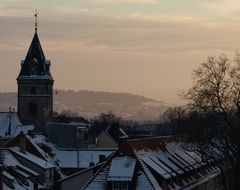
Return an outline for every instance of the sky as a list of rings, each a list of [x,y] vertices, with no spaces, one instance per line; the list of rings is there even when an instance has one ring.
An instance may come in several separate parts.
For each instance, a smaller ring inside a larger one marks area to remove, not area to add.
[[[177,95],[192,86],[192,72],[210,55],[218,55],[224,53],[231,57],[240,47],[240,0],[234,0],[101,0],[0,0],[0,91],[17,91],[16,78],[20,69],[20,63],[25,57],[34,33],[34,18],[35,8],[39,11],[38,22],[38,32],[46,57],[51,60],[51,71],[55,80],[54,87],[60,89],[88,90],[116,92],[127,92],[140,95],[173,104],[180,104],[184,101]]]

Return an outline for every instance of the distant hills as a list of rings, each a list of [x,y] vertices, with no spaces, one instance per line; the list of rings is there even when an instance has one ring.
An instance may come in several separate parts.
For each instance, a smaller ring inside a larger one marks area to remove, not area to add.
[[[159,115],[165,111],[168,107],[168,105],[162,102],[152,99],[137,95],[126,93],[97,92],[93,91],[82,90],[78,91],[68,90],[54,90],[54,110],[58,112],[67,111],[65,112],[70,112],[73,114],[77,113],[78,115],[83,116],[89,118],[106,112],[111,111],[120,116],[126,119],[137,120],[154,120],[158,119]],[[5,93],[0,93],[0,111],[8,111],[9,106],[17,107],[17,94],[13,92],[9,92]]]

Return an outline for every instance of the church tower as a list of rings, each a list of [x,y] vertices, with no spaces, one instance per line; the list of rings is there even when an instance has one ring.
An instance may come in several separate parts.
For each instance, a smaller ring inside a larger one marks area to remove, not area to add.
[[[51,119],[52,114],[53,110],[53,85],[54,81],[51,75],[50,70],[50,65],[51,65],[50,61],[46,59],[43,51],[41,45],[38,35],[37,30],[37,11],[35,17],[36,21],[35,22],[35,32],[30,46],[26,55],[25,60],[21,60],[21,69],[19,74],[17,78],[18,90],[18,114],[21,120],[25,124],[34,124],[38,125],[43,123]]]

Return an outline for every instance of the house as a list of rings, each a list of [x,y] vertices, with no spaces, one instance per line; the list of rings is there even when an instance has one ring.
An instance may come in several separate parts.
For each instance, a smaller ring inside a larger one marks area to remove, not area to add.
[[[154,189],[158,190],[189,189],[208,189],[210,190],[219,188],[220,172],[216,165],[215,158],[203,158],[199,152],[193,147],[189,150],[185,149],[181,146],[183,139],[178,136],[169,136],[167,137],[157,137],[141,139],[129,140],[126,141],[121,144],[118,151],[106,161],[103,165],[88,182],[82,189],[87,190],[100,189],[125,190],[135,189],[142,190],[147,189],[149,190]]]
[[[37,179],[39,183],[47,188],[51,189],[53,187],[54,183],[54,170],[56,166],[51,163],[40,158],[18,147],[12,147],[8,149],[10,150],[10,151],[19,162],[23,165],[35,172],[39,174],[38,178]]]
[[[47,189],[54,186],[55,188],[56,183],[61,185],[64,189],[70,181],[75,181],[80,178],[77,176],[81,175],[85,181],[82,180],[82,186],[90,179],[100,166],[104,162],[108,156],[112,155],[117,149],[107,148],[103,149],[99,148],[92,148],[90,149],[86,148],[76,149],[64,148],[60,148],[55,145],[49,141],[46,137],[40,134],[30,134],[26,135],[20,134],[3,145],[2,149],[2,154],[5,155],[5,161],[4,166],[7,166],[8,173],[14,177],[19,176],[15,173],[21,173],[20,179],[29,179],[29,184],[31,181],[33,186],[36,179],[38,182],[38,187],[42,186]],[[17,171],[15,170],[20,167],[20,170],[27,170],[27,174],[23,174],[23,172],[19,172],[19,168]],[[8,180],[10,184],[15,184],[14,180],[9,180]],[[64,179],[60,184],[58,181]],[[86,169],[89,169],[87,173]]]
[[[52,189],[54,185],[54,172],[55,166],[49,162],[46,161],[34,155],[23,149],[23,147],[5,147],[0,149],[1,158],[3,167],[2,168],[2,180],[3,178],[2,185],[3,189],[18,189],[16,190],[25,189],[33,190],[38,189]]]
[[[56,145],[52,143],[44,136],[39,134],[29,136],[29,135],[26,136],[29,142],[37,148],[39,152],[43,152],[41,154],[46,158],[44,159],[50,160],[57,165],[60,170],[67,176],[85,169],[91,166],[96,165],[101,162],[105,160],[106,158],[117,150],[116,148],[60,148],[56,146]]]
[[[91,123],[89,122],[74,121],[70,121],[68,122],[48,122],[46,125],[46,135],[49,139],[49,140],[55,144],[59,147],[64,148],[83,148],[83,147],[87,148],[90,143],[91,145],[94,141],[94,137],[91,135],[89,135],[89,131],[91,127]],[[61,137],[65,136],[64,137],[64,138]]]
[[[96,138],[96,140],[94,144],[89,145],[89,147],[94,148],[116,148],[117,150],[118,144],[110,135],[105,132],[107,131],[102,131]]]
[[[118,148],[119,142],[121,142],[129,138],[129,137],[124,131],[121,127],[114,127],[110,125],[111,126],[109,126],[97,135],[96,140],[94,144],[89,145],[89,147],[94,148]]]

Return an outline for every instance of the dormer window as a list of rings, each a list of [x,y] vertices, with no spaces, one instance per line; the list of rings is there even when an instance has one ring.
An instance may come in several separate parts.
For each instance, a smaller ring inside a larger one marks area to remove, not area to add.
[[[112,160],[107,180],[111,183],[112,190],[128,190],[133,178],[134,173],[136,164],[136,160],[128,156],[123,156],[125,157],[117,157],[113,159]]]
[[[121,182],[121,190],[128,190],[128,182]]]
[[[128,182],[124,181],[113,181],[112,184],[112,190],[128,190]]]

